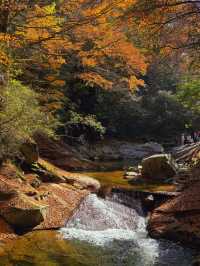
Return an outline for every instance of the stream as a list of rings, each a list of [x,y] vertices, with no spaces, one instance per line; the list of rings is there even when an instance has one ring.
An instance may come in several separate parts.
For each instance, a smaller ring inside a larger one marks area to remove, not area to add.
[[[0,265],[11,266],[188,266],[192,265],[192,251],[182,247],[177,244],[164,240],[158,241],[148,237],[146,229],[146,218],[143,212],[140,200],[133,197],[126,197],[113,193],[105,199],[98,198],[96,194],[89,195],[82,203],[80,207],[66,224],[66,226],[58,231],[39,231],[28,234],[8,244],[0,249]]]
[[[127,265],[141,266],[166,265],[187,266],[191,265],[191,255],[190,251],[176,244],[164,240],[159,241],[149,238],[146,229],[146,219],[144,215],[140,201],[137,199],[127,197],[122,199],[119,194],[114,194],[110,197],[106,199],[101,199],[93,194],[87,197],[80,207],[80,208],[61,231],[65,239],[85,242],[92,246],[97,246],[102,253],[98,259],[96,265],[113,266],[129,266]],[[105,251],[110,253],[105,260]],[[131,204],[131,208],[126,206]],[[105,261],[101,261],[103,257]]]

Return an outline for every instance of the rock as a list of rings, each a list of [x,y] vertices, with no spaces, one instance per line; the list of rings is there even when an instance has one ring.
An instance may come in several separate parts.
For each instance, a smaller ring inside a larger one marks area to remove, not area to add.
[[[21,177],[19,176],[24,174],[22,173],[20,173],[20,172],[15,165],[8,161],[7,162],[3,162],[3,163],[0,167],[0,175],[4,176],[8,176],[6,177],[10,179],[15,179]]]
[[[173,199],[168,201],[157,208],[153,211],[150,217],[148,224],[148,230],[151,237],[156,238],[165,238],[177,241],[181,241],[182,243],[187,244],[200,245],[200,203],[200,181],[191,186],[187,189],[179,194],[180,195]]]
[[[175,158],[177,162],[190,163],[194,162],[195,159],[199,157],[200,159],[200,142],[196,142],[198,143],[187,144],[182,146],[175,147],[172,151],[172,154],[174,158]]]
[[[0,203],[0,215],[4,218],[7,223],[11,225],[16,229],[23,229],[32,228],[44,221],[45,212],[47,208],[48,207],[41,204],[40,204],[34,200],[27,196],[20,193],[16,196],[8,201]]]
[[[25,180],[28,181],[28,182],[32,187],[36,189],[40,187],[41,183],[40,179],[39,181],[39,176],[35,174],[28,174],[25,176]]]
[[[172,155],[166,154],[158,154],[151,156],[142,160],[142,166],[141,173],[143,178],[151,180],[165,180],[172,177],[176,174],[177,170],[177,169],[176,165],[171,156]]]
[[[60,169],[47,162],[42,162],[39,158],[38,162],[50,169],[57,175],[62,177],[65,183],[61,183],[57,184],[53,183],[44,183],[40,181],[40,185],[34,188],[31,183],[35,180],[38,181],[39,176],[32,173],[26,174],[24,180],[16,178],[10,178],[6,175],[4,176],[0,175],[0,215],[5,223],[17,231],[44,229],[53,229],[63,227],[67,221],[78,207],[82,201],[90,192],[89,190],[96,191],[99,189],[100,185],[98,181],[80,174],[73,174]],[[1,238],[1,227],[0,229],[0,240]],[[7,171],[4,173],[8,173],[11,171]],[[76,187],[72,185],[76,183]],[[0,220],[0,226],[1,224],[1,218]]]
[[[152,142],[147,143],[143,144],[139,144],[126,141],[110,140],[106,141],[101,141],[96,143],[91,146],[87,147],[87,151],[91,159],[92,158],[98,158],[99,161],[105,161],[126,160],[140,160],[145,157],[155,154],[162,153],[164,152],[164,149],[160,144]]]
[[[8,223],[0,217],[0,240],[3,241],[10,239],[14,239],[18,236],[14,233],[14,231]],[[1,253],[0,255],[1,257]]]
[[[126,172],[125,172],[123,177],[124,179],[128,179],[137,178],[139,174],[138,172],[133,172],[135,171],[130,172],[128,171]]]
[[[100,188],[101,187],[99,181],[96,180],[90,177],[82,175],[76,174],[78,175],[72,174],[74,175],[69,176],[69,178],[73,178],[74,182],[75,183],[82,187],[82,189],[87,189],[91,191],[92,192],[98,192],[98,191]]]
[[[189,187],[190,185],[196,183],[194,182],[199,181],[199,177],[196,179],[193,175],[191,169],[186,167],[181,167],[180,169],[179,167],[178,173],[174,176],[173,181],[176,186],[176,190],[178,191],[182,191]]]
[[[164,152],[164,148],[160,144],[153,142],[142,144],[133,143],[133,142],[113,140],[114,139],[105,140],[94,143],[91,145],[89,144],[81,145],[74,147],[67,144],[62,141],[57,141],[50,139],[44,135],[38,134],[33,137],[38,145],[40,155],[43,159],[48,161],[60,168],[67,170],[90,170],[103,169],[105,166],[105,169],[114,169],[120,167],[113,162],[120,162],[123,160],[140,160],[145,157]],[[108,163],[112,161],[112,165]]]
[[[25,159],[26,163],[31,165],[33,163],[37,162],[39,157],[39,152],[38,147],[36,143],[32,141],[28,141],[26,142],[21,145],[21,149],[20,149]]]
[[[40,156],[44,159],[50,162],[56,166],[65,170],[82,170],[95,169],[99,167],[95,164],[95,163],[91,161],[85,156],[83,160],[83,156],[73,147],[61,141],[56,141],[47,137],[47,136],[40,134],[38,134],[33,137],[38,145],[39,149]]]
[[[133,171],[132,172],[126,171],[128,172],[125,172],[124,176],[132,176],[133,177],[138,175],[138,173]]]
[[[112,186],[107,185],[103,185],[103,187],[102,185],[98,193],[98,196],[102,198],[106,199],[107,196],[111,196],[110,195],[112,192]]]
[[[44,221],[34,228],[34,230],[43,229],[53,229],[60,228],[65,226],[67,220],[72,216],[74,212],[79,206],[83,199],[89,194],[89,190],[80,190],[70,185],[66,184],[52,184],[45,183],[47,184],[42,184],[39,189],[44,195],[45,191],[49,195],[43,199],[42,204],[44,204],[48,206],[46,210],[45,209],[45,214]]]
[[[71,173],[63,170],[42,159],[39,159],[38,162],[39,167],[40,167],[46,171],[40,173],[40,177],[41,177],[43,182],[60,183],[67,183],[76,186],[76,188],[87,189],[93,192],[97,192],[99,190],[100,186],[100,185],[99,181],[98,181],[93,178],[86,176],[82,174]]]
[[[42,159],[39,159],[37,163],[32,166],[32,170],[36,173],[38,177],[42,182],[57,183],[65,183],[66,181],[66,180],[59,171],[60,170],[48,162]]]
[[[153,195],[149,195],[145,197],[142,199],[142,205],[145,209],[147,212],[152,211],[154,208],[155,204],[155,200]]]

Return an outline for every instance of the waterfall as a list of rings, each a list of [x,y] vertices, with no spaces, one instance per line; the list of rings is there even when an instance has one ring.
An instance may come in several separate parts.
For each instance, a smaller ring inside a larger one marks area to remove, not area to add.
[[[118,250],[119,254],[126,254],[126,256],[130,256],[134,254],[134,264],[116,264],[112,265],[135,265],[139,266],[164,265],[180,265],[184,266],[189,265],[185,251],[180,247],[171,243],[169,246],[167,241],[160,241],[154,240],[148,237],[146,227],[146,219],[143,213],[140,201],[133,198],[122,199],[120,195],[114,194],[112,197],[105,199],[98,198],[95,194],[91,194],[84,200],[79,209],[71,218],[67,223],[65,228],[60,229],[64,238],[70,240],[76,240],[86,242],[92,245],[99,246],[99,248],[108,248]],[[180,256],[180,264],[173,264],[175,258],[175,263]],[[122,204],[124,200],[128,203],[126,205]],[[166,264],[166,257],[169,263],[170,264]],[[164,260],[165,264],[162,264],[162,260]],[[174,257],[174,249],[176,253]],[[120,261],[120,255],[118,255]],[[128,207],[130,205],[133,207]]]

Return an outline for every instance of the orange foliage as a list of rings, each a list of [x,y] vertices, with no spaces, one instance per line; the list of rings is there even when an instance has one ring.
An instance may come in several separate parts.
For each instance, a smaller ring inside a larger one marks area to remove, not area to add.
[[[63,85],[65,77],[59,78],[59,71],[63,65],[74,63],[71,58],[76,58],[78,65],[82,65],[81,71],[73,74],[78,78],[82,79],[92,85],[97,85],[104,88],[113,89],[116,85],[119,87],[122,80],[124,85],[125,79],[127,88],[133,89],[142,84],[140,76],[144,74],[146,70],[146,64],[144,58],[140,52],[126,36],[126,32],[128,25],[121,20],[122,15],[135,3],[135,0],[104,0],[100,1],[96,0],[76,0],[60,1],[59,4],[45,4],[44,1],[38,1],[37,5],[26,5],[26,1],[21,1],[22,3],[18,10],[16,5],[17,1],[12,0],[13,8],[9,11],[15,15],[16,22],[16,31],[10,37],[9,41],[13,42],[13,38],[18,40],[18,49],[20,44],[28,55],[28,68],[31,62],[42,70],[50,73],[55,77],[50,81],[55,80],[54,84]],[[19,17],[15,14],[19,12]],[[19,49],[20,54],[22,49]],[[46,82],[49,79],[45,78]]]

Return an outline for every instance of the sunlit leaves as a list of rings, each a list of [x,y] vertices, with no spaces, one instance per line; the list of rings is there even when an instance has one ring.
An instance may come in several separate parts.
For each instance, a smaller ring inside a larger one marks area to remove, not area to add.
[[[8,26],[8,30],[12,29],[9,38],[15,38],[15,43],[19,43],[18,47],[13,47],[14,51],[17,55],[18,60],[22,64],[24,69],[29,69],[32,62],[34,69],[51,73],[55,81],[59,80],[59,86],[66,83],[62,72],[62,77],[59,76],[62,66],[70,64],[77,64],[76,72],[73,77],[81,79],[90,84],[109,89],[120,87],[120,81],[124,81],[122,86],[132,90],[143,83],[139,80],[146,70],[146,64],[144,58],[139,51],[127,37],[126,30],[129,25],[122,20],[123,15],[125,11],[129,10],[135,2],[135,0],[115,0],[104,1],[79,0],[59,1],[56,5],[53,1],[51,4],[40,1],[36,4],[27,5],[26,1],[22,1],[19,9],[16,9],[18,2],[13,0],[13,7],[9,7],[10,15],[13,16],[12,23],[12,27]],[[10,43],[14,43],[13,39],[9,39]]]

